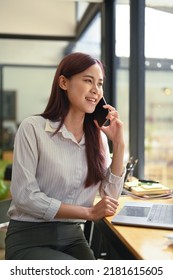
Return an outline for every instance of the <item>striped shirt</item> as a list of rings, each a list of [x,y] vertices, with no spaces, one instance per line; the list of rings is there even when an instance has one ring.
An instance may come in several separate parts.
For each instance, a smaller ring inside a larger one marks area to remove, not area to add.
[[[40,116],[33,116],[25,119],[21,124],[16,135],[14,145],[14,154],[11,187],[12,203],[8,212],[10,218],[15,220],[24,221],[57,221],[55,217],[62,202],[69,204],[79,205],[87,207],[91,207],[98,191],[101,196],[108,195],[118,199],[122,191],[124,176],[118,177],[111,173],[110,168],[111,161],[107,139],[104,133],[101,133],[106,159],[106,179],[90,187],[85,188],[85,181],[87,174],[87,162],[85,148],[85,135],[78,144],[72,133],[67,130],[64,124],[57,134],[53,134],[57,128],[59,123],[47,120]]]

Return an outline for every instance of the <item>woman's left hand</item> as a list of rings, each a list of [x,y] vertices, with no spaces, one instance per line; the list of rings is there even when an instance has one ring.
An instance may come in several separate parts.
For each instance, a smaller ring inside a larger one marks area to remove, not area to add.
[[[109,110],[109,112],[107,116],[107,118],[110,122],[111,123],[107,126],[105,126],[99,127],[98,123],[95,119],[94,121],[98,128],[106,134],[109,139],[110,140],[115,144],[119,144],[124,143],[123,130],[123,124],[119,117],[119,115],[116,109],[110,105],[108,104],[107,104],[103,107]]]

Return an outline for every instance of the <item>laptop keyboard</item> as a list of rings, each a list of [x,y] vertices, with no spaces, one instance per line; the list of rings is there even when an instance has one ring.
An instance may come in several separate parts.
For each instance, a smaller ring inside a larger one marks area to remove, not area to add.
[[[154,204],[152,207],[152,208],[149,215],[148,220],[150,222],[158,223],[162,223],[173,224],[173,205],[169,204],[171,205]]]

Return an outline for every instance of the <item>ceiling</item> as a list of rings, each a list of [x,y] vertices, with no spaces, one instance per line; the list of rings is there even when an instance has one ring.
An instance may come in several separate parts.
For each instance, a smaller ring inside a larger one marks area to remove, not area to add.
[[[89,3],[101,3],[103,0],[89,0],[85,1],[81,0],[76,1],[74,0],[29,0],[0,0],[0,34],[22,35],[53,36],[74,37],[76,32],[76,28],[78,17],[78,13],[76,3],[79,3],[81,10],[86,9]]]
[[[78,21],[82,14],[77,15],[76,3],[80,3],[80,10],[83,14],[89,3],[99,3],[103,0],[91,0],[85,1],[81,0],[77,1],[73,0],[27,0],[0,0],[0,50],[1,48],[0,57],[0,64],[20,64],[43,65],[57,65],[57,60],[62,57],[64,48],[68,46],[69,42],[75,38],[76,34],[76,28]]]

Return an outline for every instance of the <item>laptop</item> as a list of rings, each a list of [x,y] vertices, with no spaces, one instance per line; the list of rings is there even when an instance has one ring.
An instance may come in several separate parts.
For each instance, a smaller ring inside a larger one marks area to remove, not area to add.
[[[173,204],[166,204],[147,202],[126,202],[120,212],[114,216],[111,222],[114,224],[121,225],[131,226],[144,227],[158,228],[169,229],[173,229]]]

